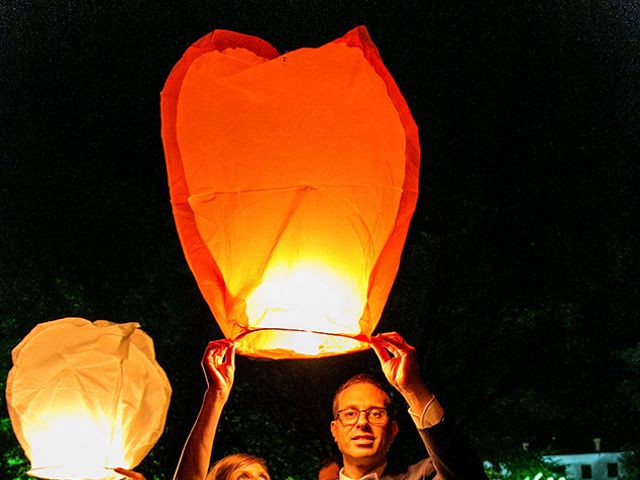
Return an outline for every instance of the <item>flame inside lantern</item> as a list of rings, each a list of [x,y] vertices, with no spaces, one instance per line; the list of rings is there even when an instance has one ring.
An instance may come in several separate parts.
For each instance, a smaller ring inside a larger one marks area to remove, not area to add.
[[[32,454],[31,462],[34,467],[28,473],[33,476],[50,479],[65,479],[69,478],[90,479],[112,478],[114,474],[106,466],[122,466],[129,469],[132,465],[132,460],[126,451],[122,436],[121,428],[115,428],[111,420],[105,416],[97,417],[82,411],[73,411],[73,405],[68,404],[57,412],[51,411],[34,423],[25,426],[23,430],[25,437],[29,438]],[[64,414],[62,410],[69,411]]]
[[[246,299],[246,311],[250,328],[276,328],[294,330],[300,328],[302,318],[317,331],[323,331],[356,335],[360,332],[357,322],[366,303],[366,285],[355,285],[347,274],[340,275],[325,265],[302,262],[292,268],[283,265],[272,268],[266,272],[261,283]]]
[[[301,262],[290,269],[284,263],[267,271],[261,284],[245,299],[249,330],[259,330],[238,343],[239,350],[248,349],[247,340],[251,340],[253,347],[287,350],[294,344],[299,355],[316,356],[329,352],[339,352],[359,347],[360,342],[350,337],[358,335],[360,331],[358,320],[366,303],[366,285],[357,285],[347,273],[340,274],[319,262]],[[300,330],[301,326],[310,325],[313,331]],[[318,332],[331,332],[335,335],[323,335]]]

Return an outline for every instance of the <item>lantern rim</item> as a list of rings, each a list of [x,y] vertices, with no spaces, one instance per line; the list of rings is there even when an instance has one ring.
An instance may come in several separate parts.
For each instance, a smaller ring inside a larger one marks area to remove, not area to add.
[[[323,358],[360,352],[370,348],[371,336],[360,333],[353,334],[334,332],[325,332],[306,329],[292,329],[273,327],[266,328],[245,328],[243,332],[235,336],[232,340],[236,345],[237,353],[252,358],[270,359],[274,360],[285,359],[310,359]],[[282,348],[273,347],[269,348],[257,347],[250,348],[249,346],[258,342],[255,336],[279,334],[278,333],[286,334],[291,338],[298,338],[305,341],[311,339],[319,342],[322,337],[332,337],[324,340],[330,342],[338,337],[343,348],[329,347],[318,352],[308,353],[295,349],[299,344],[293,343],[294,347]],[[253,337],[253,341],[248,341],[249,337]]]
[[[69,470],[63,465],[54,465],[52,466],[47,466],[32,468],[25,473],[31,477],[47,480],[67,480],[70,478],[75,478],[85,480],[115,480],[125,478],[122,475],[117,473],[110,467],[105,466],[99,471],[93,468],[91,472],[86,471],[80,472],[81,471],[76,472],[77,476],[70,475]]]

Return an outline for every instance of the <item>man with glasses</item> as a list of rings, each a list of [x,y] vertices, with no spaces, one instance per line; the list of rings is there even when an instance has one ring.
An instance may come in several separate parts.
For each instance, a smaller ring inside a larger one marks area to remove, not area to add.
[[[331,423],[331,432],[343,457],[344,466],[339,472],[340,480],[416,480],[436,478],[443,479],[486,479],[482,464],[454,427],[444,419],[444,410],[422,379],[414,350],[398,333],[385,333],[372,338],[371,345],[379,359],[386,379],[406,400],[411,415],[425,444],[429,457],[413,465],[405,472],[393,474],[387,471],[387,453],[398,431],[398,425],[389,415],[390,398],[383,385],[372,376],[361,374],[351,378],[339,388],[334,397],[333,404],[334,419]]]

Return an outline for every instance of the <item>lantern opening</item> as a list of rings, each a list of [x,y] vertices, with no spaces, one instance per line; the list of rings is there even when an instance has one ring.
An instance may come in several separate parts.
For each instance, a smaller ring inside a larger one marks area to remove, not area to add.
[[[50,467],[27,470],[27,475],[37,478],[48,480],[67,480],[70,478],[74,478],[86,480],[112,480],[120,478],[125,478],[115,472],[109,467],[99,468],[88,466],[85,469],[82,465],[75,469],[70,469],[66,466],[56,467]]]
[[[272,328],[247,331],[236,338],[237,351],[247,356],[264,357],[264,352],[268,351],[271,358],[289,358],[293,356],[300,358],[318,358],[359,351],[369,348],[369,344],[364,335],[349,335],[333,334],[315,331],[291,330]]]

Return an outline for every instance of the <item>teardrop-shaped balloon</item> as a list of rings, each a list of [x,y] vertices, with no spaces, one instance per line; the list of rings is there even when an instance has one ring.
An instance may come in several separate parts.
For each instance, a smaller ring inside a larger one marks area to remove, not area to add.
[[[398,88],[384,65],[365,27],[360,26],[332,42],[318,48],[303,48],[280,55],[269,43],[255,37],[218,29],[192,45],[173,69],[162,92],[162,131],[174,217],[185,255],[200,288],[225,336],[237,341],[239,354],[273,358],[298,358],[334,355],[368,348],[364,340],[376,327],[394,280],[418,192],[419,146],[417,127]]]

